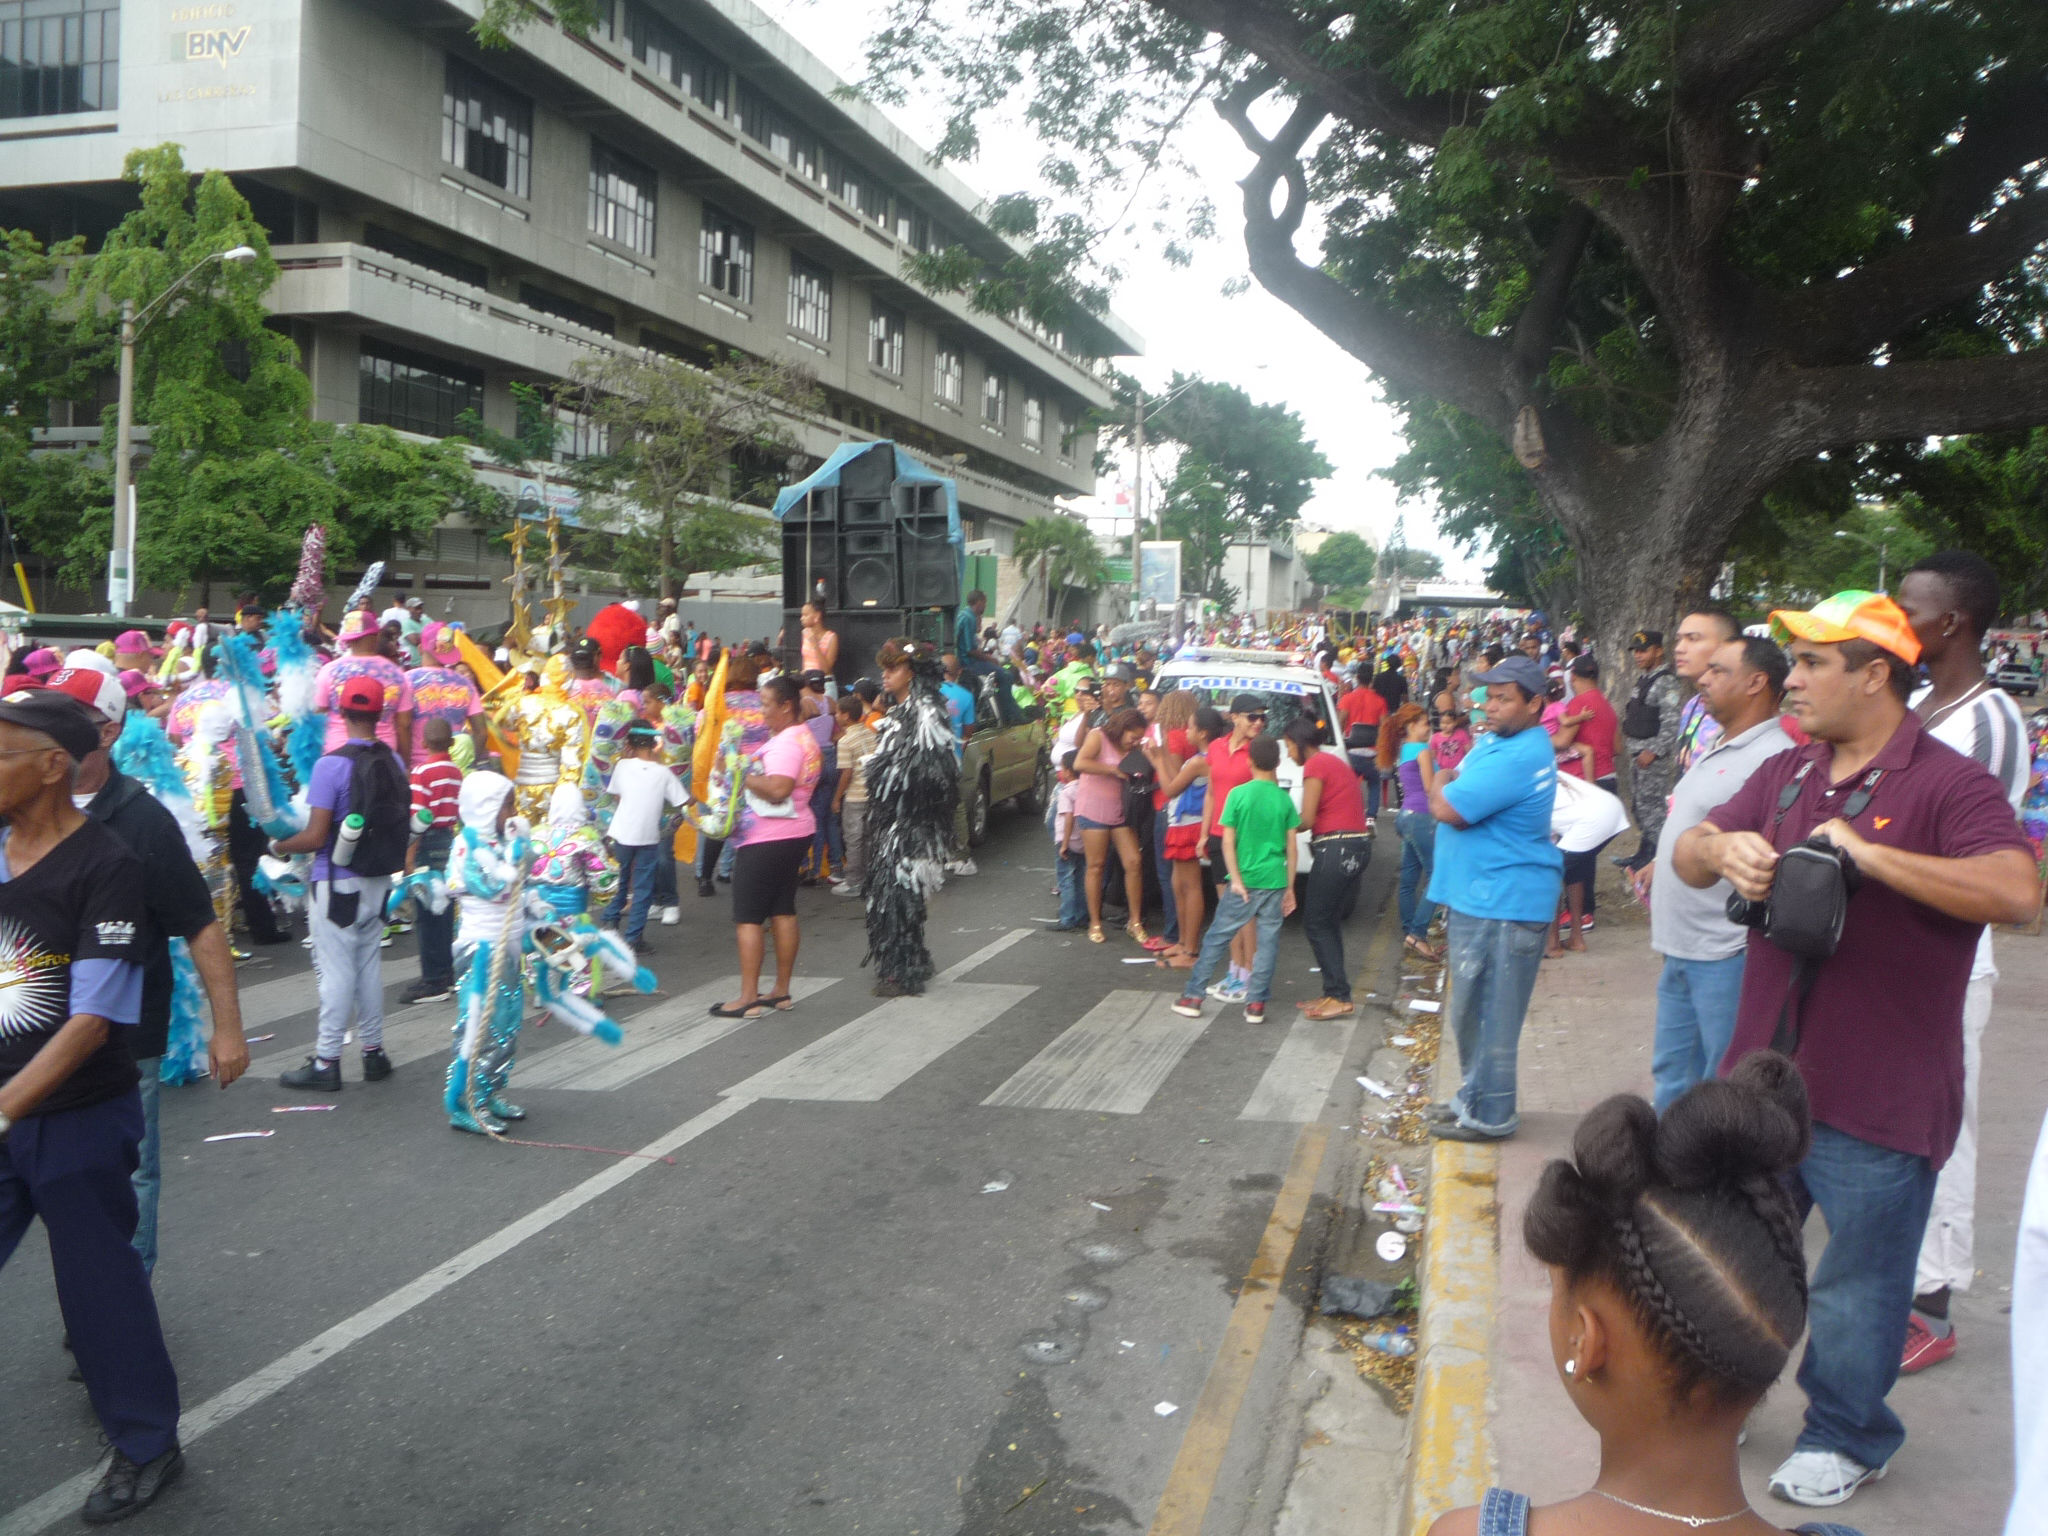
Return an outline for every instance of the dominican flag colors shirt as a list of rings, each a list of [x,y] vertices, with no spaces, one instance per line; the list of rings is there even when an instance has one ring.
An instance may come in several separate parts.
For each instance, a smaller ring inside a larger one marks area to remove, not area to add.
[[[144,912],[142,867],[118,838],[101,823],[87,819],[17,879],[7,859],[8,832],[0,828],[0,1085],[13,1079],[75,1014],[95,1014],[115,1025],[99,1048],[35,1108],[35,1115],[86,1107],[130,1092],[139,1080],[123,1030],[138,1023],[142,1009]]]

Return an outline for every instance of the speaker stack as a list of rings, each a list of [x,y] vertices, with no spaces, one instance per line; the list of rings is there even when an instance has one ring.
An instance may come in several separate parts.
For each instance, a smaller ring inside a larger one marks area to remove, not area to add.
[[[893,446],[879,444],[843,465],[838,486],[821,488],[791,510],[783,522],[785,632],[794,651],[802,604],[815,601],[825,610],[827,626],[841,634],[839,673],[843,683],[873,670],[875,652],[883,641],[898,634],[944,640],[961,597],[959,560],[951,542],[942,486],[896,483]]]

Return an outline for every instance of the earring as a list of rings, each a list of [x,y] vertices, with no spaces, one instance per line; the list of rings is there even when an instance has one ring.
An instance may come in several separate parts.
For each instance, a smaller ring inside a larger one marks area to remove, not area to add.
[[[1568,1378],[1575,1377],[1577,1365],[1576,1358],[1571,1358],[1566,1361],[1563,1368],[1565,1374]]]

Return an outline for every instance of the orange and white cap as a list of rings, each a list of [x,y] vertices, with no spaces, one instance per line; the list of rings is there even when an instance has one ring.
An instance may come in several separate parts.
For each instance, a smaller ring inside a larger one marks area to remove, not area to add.
[[[1820,643],[1840,643],[1854,639],[1865,639],[1912,665],[1918,662],[1922,648],[1903,610],[1885,594],[1851,589],[1829,597],[1810,610],[1777,610],[1769,616],[1774,635],[1781,643],[1788,637]]]

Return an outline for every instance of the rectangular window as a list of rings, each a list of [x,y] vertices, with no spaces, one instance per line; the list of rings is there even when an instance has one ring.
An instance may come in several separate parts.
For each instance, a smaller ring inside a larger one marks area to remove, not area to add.
[[[700,245],[700,283],[746,306],[753,303],[754,250],[752,230],[708,204],[704,206]]]
[[[531,103],[452,56],[446,63],[443,114],[443,158],[447,162],[522,199],[529,196],[532,129]]]
[[[594,17],[589,35],[594,39],[610,42],[616,40],[618,33],[616,18],[617,0],[594,0]]]
[[[733,121],[743,134],[764,145],[768,143],[771,118],[771,113],[766,101],[755,87],[742,81],[735,88]]]
[[[939,400],[956,407],[963,405],[964,379],[964,355],[956,345],[940,344],[934,352],[934,393]]]
[[[1044,408],[1042,400],[1035,396],[1027,395],[1024,400],[1023,423],[1023,440],[1026,446],[1035,449],[1042,448],[1044,437]]]
[[[982,395],[982,419],[984,423],[999,430],[1005,427],[1007,418],[1007,382],[997,373],[991,371],[986,375]]]
[[[0,0],[0,119],[112,110],[118,106],[120,0]]]
[[[532,308],[570,321],[607,335],[616,334],[616,319],[611,313],[531,284],[522,283],[519,292],[519,302]]]
[[[651,258],[655,253],[657,176],[650,168],[593,141],[590,179],[589,224],[591,231]]]
[[[889,374],[899,376],[903,373],[906,327],[903,313],[877,301],[873,306],[869,331],[869,361],[875,367]]]
[[[553,413],[556,429],[555,461],[564,463],[608,453],[608,427],[587,413],[566,407],[556,407]]]
[[[359,378],[359,413],[361,421],[437,437],[451,436],[458,430],[456,419],[465,409],[481,412],[484,380],[482,371],[392,345],[374,337],[363,337],[360,343]]]
[[[793,331],[821,342],[829,342],[831,331],[831,273],[800,256],[792,255],[788,302],[788,324]]]
[[[676,27],[636,0],[626,7],[625,38],[628,50],[643,67],[722,116],[726,112],[727,89],[725,69],[687,39]]]
[[[1065,407],[1056,407],[1054,417],[1055,439],[1058,456],[1061,462],[1072,464],[1074,455],[1073,437],[1074,433],[1073,424],[1068,420]]]

